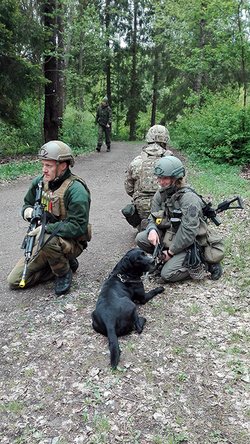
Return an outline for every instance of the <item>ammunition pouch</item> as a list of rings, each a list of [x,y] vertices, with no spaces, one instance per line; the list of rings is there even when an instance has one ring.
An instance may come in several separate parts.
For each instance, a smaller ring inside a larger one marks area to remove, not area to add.
[[[133,204],[127,204],[121,211],[124,216],[129,224],[135,228],[141,223],[141,219],[138,213],[136,206]]]

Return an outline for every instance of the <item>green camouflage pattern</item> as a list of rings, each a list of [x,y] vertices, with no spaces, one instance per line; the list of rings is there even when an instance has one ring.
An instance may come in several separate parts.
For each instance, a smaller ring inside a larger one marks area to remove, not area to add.
[[[141,154],[134,159],[130,164],[125,174],[126,174],[124,183],[125,189],[128,195],[131,196],[141,218],[144,219],[148,217],[150,213],[151,201],[154,194],[159,188],[157,180],[154,174],[154,166],[156,161],[163,156],[169,155],[173,152],[166,150],[156,143],[143,147]]]

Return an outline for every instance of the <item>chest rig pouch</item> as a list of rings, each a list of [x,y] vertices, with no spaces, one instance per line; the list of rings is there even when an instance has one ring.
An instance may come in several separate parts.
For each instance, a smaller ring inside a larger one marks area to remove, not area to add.
[[[52,192],[48,187],[47,183],[44,184],[42,199],[42,203],[44,206],[45,211],[46,211],[54,216],[59,220],[64,220],[66,217],[66,209],[64,203],[64,197],[65,193],[74,180],[78,180],[83,185],[90,195],[90,192],[84,180],[79,177],[75,175],[71,174],[71,176],[64,181],[58,189]],[[87,232],[78,240],[83,240],[88,242],[91,240],[92,236],[91,224],[88,224]]]
[[[166,248],[169,248],[174,239],[175,236],[181,223],[182,212],[180,208],[179,200],[181,197],[187,190],[183,188],[183,189],[179,190],[171,196],[167,196],[165,192],[162,195],[162,205],[164,208],[158,216],[158,224],[157,221],[157,217],[155,220],[156,225],[165,232],[164,233],[162,242]]]

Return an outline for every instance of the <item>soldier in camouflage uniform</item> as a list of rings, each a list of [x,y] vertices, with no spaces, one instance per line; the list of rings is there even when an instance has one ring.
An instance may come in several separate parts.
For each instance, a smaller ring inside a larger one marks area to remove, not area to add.
[[[212,234],[206,219],[203,215],[203,209],[204,203],[201,199],[190,187],[186,185],[184,180],[185,170],[181,161],[177,158],[173,156],[166,156],[157,161],[155,165],[155,174],[159,182],[160,188],[154,195],[151,208],[150,222],[145,230],[137,234],[136,241],[137,245],[149,253],[153,253],[154,247],[160,243],[163,247],[162,255],[164,264],[161,270],[161,277],[164,282],[174,282],[183,280],[190,277],[197,278],[192,275],[191,268],[185,265],[185,261],[188,249],[197,242],[203,252],[204,258],[206,262],[207,269],[211,274],[211,279],[216,280],[220,278],[222,274],[222,268],[220,262],[224,255],[223,243],[219,237]],[[176,217],[177,212],[180,215]]]
[[[110,152],[111,148],[111,141],[110,137],[111,131],[112,115],[112,111],[109,105],[107,97],[104,97],[101,104],[99,106],[97,110],[96,117],[96,122],[98,125],[98,141],[96,149],[97,152],[100,152],[101,150],[102,145],[104,136],[105,136],[105,141],[107,149],[107,152]]]
[[[69,167],[74,165],[74,160],[71,150],[68,145],[60,141],[50,141],[41,147],[38,156],[42,163],[42,174],[34,179],[24,199],[24,204],[22,208],[22,217],[27,221],[31,220],[35,202],[37,186],[42,180],[42,202],[46,216],[45,234],[40,249],[33,248],[33,255],[28,265],[26,280],[28,287],[55,277],[55,294],[60,295],[65,293],[71,288],[72,274],[78,267],[77,258],[87,246],[87,243],[90,239],[89,228],[90,192],[85,182],[79,177],[72,174]],[[24,266],[24,257],[16,265],[7,278],[10,287],[14,289],[19,288]],[[43,225],[38,225],[34,230],[29,232],[29,236],[35,236],[35,246],[44,230]]]
[[[124,184],[127,194],[132,197],[132,206],[134,206],[139,217],[140,221],[147,219],[150,213],[151,203],[153,197],[156,191],[159,187],[157,180],[154,174],[154,165],[157,159],[167,155],[171,155],[173,153],[168,148],[170,141],[169,132],[163,125],[154,125],[149,130],[146,136],[147,145],[142,148],[141,154],[134,158],[134,159],[130,164],[127,170]],[[126,216],[126,209],[123,214]],[[140,231],[140,226],[138,228]]]

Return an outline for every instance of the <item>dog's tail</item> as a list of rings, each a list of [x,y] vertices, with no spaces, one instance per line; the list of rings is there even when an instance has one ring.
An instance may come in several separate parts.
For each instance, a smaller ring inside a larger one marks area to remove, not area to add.
[[[120,357],[120,349],[118,341],[118,338],[116,334],[115,329],[114,327],[110,327],[107,331],[108,341],[109,341],[110,357],[110,362],[112,369],[116,369],[118,365]]]

